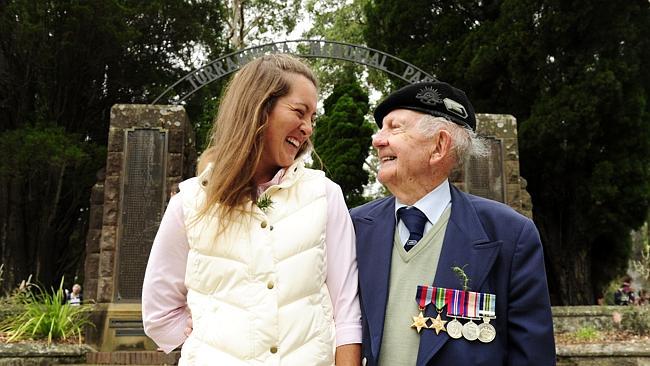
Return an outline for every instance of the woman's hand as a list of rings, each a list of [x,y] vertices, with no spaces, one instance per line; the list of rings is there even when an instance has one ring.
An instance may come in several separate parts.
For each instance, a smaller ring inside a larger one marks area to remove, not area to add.
[[[359,366],[361,362],[361,344],[347,344],[345,345],[339,346],[336,348],[335,359],[335,364],[338,366]]]
[[[184,333],[186,337],[189,337],[193,330],[193,323],[192,319],[191,314],[190,314],[186,322],[186,328],[184,329]]]

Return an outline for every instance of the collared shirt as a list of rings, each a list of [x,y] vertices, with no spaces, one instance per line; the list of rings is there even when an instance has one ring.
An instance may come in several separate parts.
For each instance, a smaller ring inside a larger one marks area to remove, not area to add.
[[[425,226],[423,234],[424,236],[430,230],[435,222],[437,222],[444,211],[451,203],[451,198],[450,187],[447,179],[438,186],[415,203],[413,206],[417,208],[424,213],[428,220]],[[410,235],[409,231],[405,224],[397,218],[397,210],[402,207],[409,207],[402,203],[396,198],[395,203],[395,216],[397,224],[397,228],[402,245],[405,245]]]

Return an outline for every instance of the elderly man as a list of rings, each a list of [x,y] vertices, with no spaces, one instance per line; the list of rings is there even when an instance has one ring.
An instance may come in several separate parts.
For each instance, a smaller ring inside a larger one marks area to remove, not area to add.
[[[374,118],[380,129],[372,138],[380,160],[378,179],[394,194],[351,210],[356,233],[363,329],[363,364],[385,366],[424,365],[510,365],[514,366],[555,365],[555,358],[552,319],[540,238],[533,222],[505,205],[464,193],[449,183],[448,176],[469,156],[485,156],[486,146],[474,133],[476,122],[473,108],[464,92],[446,83],[430,82],[409,85],[390,95],[375,109]]]

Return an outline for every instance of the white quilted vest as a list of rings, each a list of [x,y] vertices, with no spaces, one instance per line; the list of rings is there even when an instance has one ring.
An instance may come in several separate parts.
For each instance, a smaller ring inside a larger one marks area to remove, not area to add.
[[[200,183],[210,176],[209,168],[200,176],[180,184],[189,246],[185,283],[188,289],[187,300],[193,319],[193,331],[183,346],[180,365],[295,365],[306,366],[333,365],[335,345],[332,302],[325,281],[327,270],[325,240],[327,209],[324,173],[304,168],[304,163],[300,161],[288,168],[280,184],[269,188],[265,194],[271,198],[273,206],[264,212],[251,204],[253,214],[245,213],[237,214],[232,222],[225,223],[216,217],[206,217],[196,221],[196,213],[206,196]],[[226,225],[225,231],[217,237],[219,225]]]

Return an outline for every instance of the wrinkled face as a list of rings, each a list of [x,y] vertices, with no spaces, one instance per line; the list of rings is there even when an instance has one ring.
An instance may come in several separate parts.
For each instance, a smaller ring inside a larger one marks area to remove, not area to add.
[[[261,160],[257,170],[258,175],[261,179],[260,183],[270,180],[279,169],[288,167],[293,163],[302,145],[306,144],[312,133],[312,122],[316,112],[318,95],[315,85],[303,75],[292,74],[288,76],[290,83],[290,90],[288,94],[279,98],[269,115],[264,140],[264,148]]]
[[[387,114],[383,120],[383,127],[373,136],[372,145],[377,149],[380,165],[378,176],[379,181],[384,184],[393,192],[397,189],[402,191],[414,188],[425,187],[431,184],[431,174],[432,170],[430,162],[434,146],[433,139],[424,135],[417,127],[417,123],[424,114],[406,109],[396,109]]]

